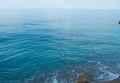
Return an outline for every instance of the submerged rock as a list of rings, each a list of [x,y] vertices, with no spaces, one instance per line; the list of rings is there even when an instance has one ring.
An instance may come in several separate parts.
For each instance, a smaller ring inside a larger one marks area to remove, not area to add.
[[[89,73],[91,72],[84,72],[79,76],[78,77],[76,81],[76,83],[89,83],[93,78],[91,74]]]

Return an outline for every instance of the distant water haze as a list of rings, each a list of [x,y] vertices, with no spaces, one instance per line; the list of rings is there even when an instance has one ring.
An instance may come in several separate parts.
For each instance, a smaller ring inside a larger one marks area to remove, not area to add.
[[[17,7],[17,9],[22,8],[71,8],[86,9],[120,9],[120,1],[118,0],[0,0],[0,8],[3,9],[7,9],[5,8],[9,9],[14,8],[16,9]]]

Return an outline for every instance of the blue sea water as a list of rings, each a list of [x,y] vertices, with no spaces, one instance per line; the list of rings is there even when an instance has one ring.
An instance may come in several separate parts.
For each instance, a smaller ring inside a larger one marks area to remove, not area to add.
[[[94,77],[94,80],[110,80],[115,78],[120,75],[120,26],[117,21],[120,21],[120,10],[90,10],[68,9],[29,9],[9,10],[0,10],[0,83],[20,83],[18,82],[27,83],[29,82],[34,83],[74,83],[77,76],[81,73],[85,71],[91,72]]]

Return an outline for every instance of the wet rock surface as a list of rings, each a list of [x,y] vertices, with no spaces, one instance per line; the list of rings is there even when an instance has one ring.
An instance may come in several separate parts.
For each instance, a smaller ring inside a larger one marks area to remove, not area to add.
[[[89,83],[93,78],[90,72],[84,72],[79,76],[78,77],[76,81],[76,83]]]

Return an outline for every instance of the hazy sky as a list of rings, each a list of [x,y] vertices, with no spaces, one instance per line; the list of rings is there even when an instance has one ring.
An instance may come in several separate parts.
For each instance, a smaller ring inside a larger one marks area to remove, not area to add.
[[[120,0],[0,0],[0,8],[78,8],[87,9],[85,8],[90,9],[120,9]]]

